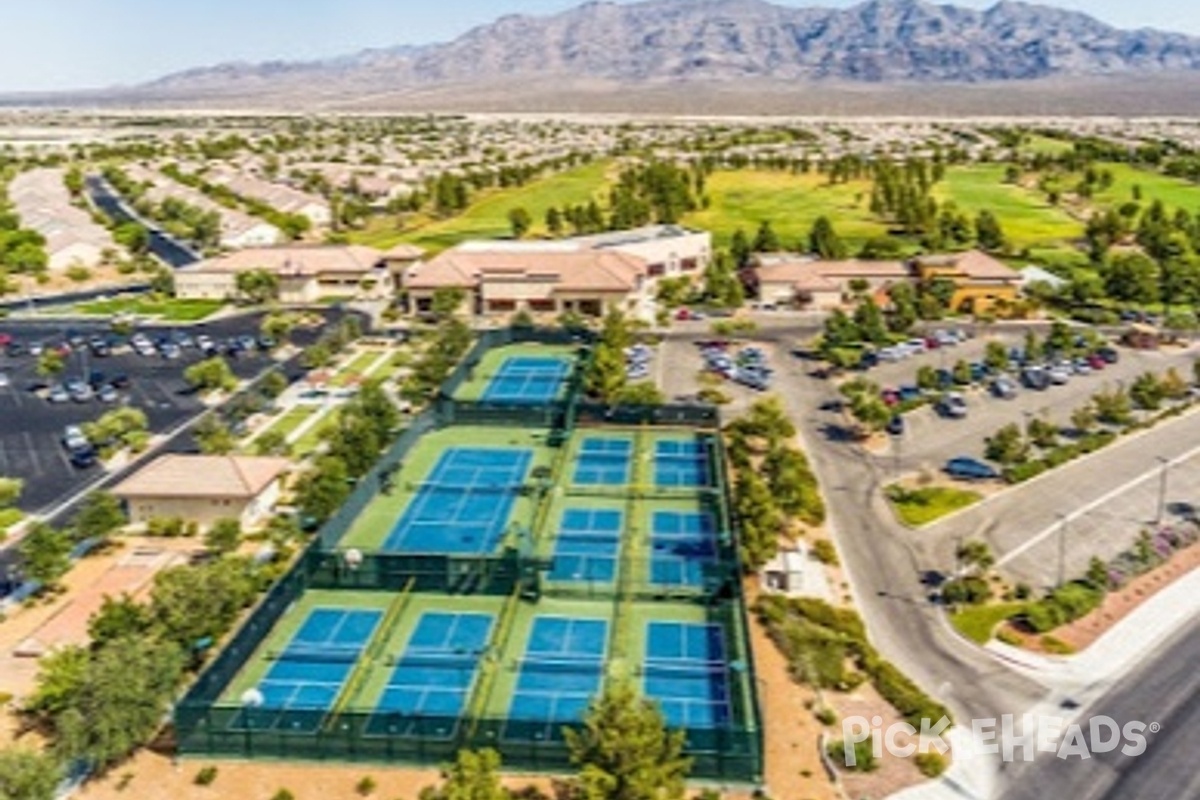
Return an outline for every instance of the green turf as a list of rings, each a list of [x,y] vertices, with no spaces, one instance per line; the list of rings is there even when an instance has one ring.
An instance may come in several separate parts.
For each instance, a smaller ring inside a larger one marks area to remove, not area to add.
[[[859,245],[867,239],[887,234],[887,227],[869,212],[871,184],[865,180],[830,186],[825,176],[814,173],[795,175],[779,171],[719,171],[712,174],[705,185],[711,201],[708,208],[686,215],[682,221],[689,226],[712,231],[717,246],[727,246],[734,232],[741,227],[752,238],[762,221],[769,221],[785,250],[807,250],[807,238],[814,221],[823,214],[831,219],[839,236],[852,245]]]
[[[979,492],[943,487],[925,487],[908,492],[903,501],[897,502],[889,497],[889,502],[903,523],[911,527],[920,527],[931,523],[943,517],[974,504],[983,499]]]
[[[1021,602],[1013,602],[967,607],[950,615],[951,622],[962,635],[978,644],[984,644],[991,639],[993,631],[1003,621],[1024,611],[1028,604]]]
[[[982,165],[948,169],[944,181],[937,185],[934,193],[939,202],[952,201],[973,220],[982,210],[990,210],[997,216],[1005,235],[1015,249],[1034,247],[1053,249],[1066,247],[1083,236],[1083,224],[1059,208],[1050,205],[1040,193],[1004,182],[1005,167],[1001,165]]]
[[[320,406],[310,405],[299,405],[291,408],[276,420],[264,433],[275,432],[287,437],[302,426],[305,422],[320,410]]]
[[[513,209],[524,208],[531,215],[534,225],[528,236],[545,235],[544,218],[549,208],[586,204],[594,199],[601,201],[612,178],[612,161],[602,160],[579,168],[543,178],[518,188],[490,190],[479,194],[464,213],[445,220],[423,220],[407,230],[396,230],[393,218],[378,220],[362,231],[350,234],[353,242],[386,249],[402,242],[414,244],[435,253],[470,239],[491,239],[511,236],[511,226],[508,216]]]
[[[88,315],[111,316],[126,314],[160,318],[167,321],[180,322],[192,322],[201,320],[215,313],[226,305],[225,301],[170,299],[156,301],[148,298],[116,298],[109,300],[100,300],[77,305],[74,309],[79,313]]]
[[[439,430],[424,436],[410,451],[395,479],[395,489],[391,495],[378,495],[367,507],[354,523],[341,542],[340,547],[354,547],[370,551],[381,548],[411,500],[416,496],[415,485],[425,480],[445,450],[454,447],[513,447],[530,449],[534,453],[529,468],[530,472],[539,467],[550,467],[555,452],[545,444],[546,431],[531,429],[503,429],[467,426],[457,426]],[[510,514],[508,527],[531,528],[536,510],[534,498],[522,495],[517,498]]]
[[[1171,213],[1180,208],[1194,213],[1200,206],[1200,185],[1128,165],[1112,163],[1096,164],[1097,170],[1110,170],[1115,178],[1112,187],[1095,195],[1094,202],[1102,206],[1119,206],[1126,202],[1133,201],[1134,187],[1140,187],[1142,191],[1141,203],[1145,208],[1155,200],[1161,200]],[[1072,187],[1078,179],[1077,175],[1074,180],[1065,184]]]
[[[333,388],[343,388],[361,382],[368,371],[375,363],[383,358],[384,354],[378,351],[369,350],[358,353],[355,357],[338,369],[328,382]]]
[[[325,431],[333,427],[337,419],[336,415],[340,413],[337,407],[321,409],[319,418],[295,441],[293,451],[295,455],[302,458],[310,455],[315,452],[320,443]]]
[[[1073,150],[1073,143],[1034,134],[1020,147],[1025,153],[1056,156],[1065,154]]]
[[[574,360],[578,349],[569,346],[545,345],[534,343],[523,343],[494,348],[485,353],[479,364],[472,369],[468,378],[454,394],[454,400],[475,401],[481,400],[491,380],[500,370],[504,362],[509,358],[521,356],[546,357],[564,357]]]
[[[4,508],[0,510],[0,540],[2,540],[4,531],[19,522],[24,518],[24,512],[16,508]]]

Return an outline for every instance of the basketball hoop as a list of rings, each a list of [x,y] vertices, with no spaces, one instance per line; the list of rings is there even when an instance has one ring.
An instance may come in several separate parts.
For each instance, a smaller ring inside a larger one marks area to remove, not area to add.
[[[350,549],[344,553],[345,562],[348,568],[353,571],[358,569],[363,564],[363,555],[361,551],[357,549]]]

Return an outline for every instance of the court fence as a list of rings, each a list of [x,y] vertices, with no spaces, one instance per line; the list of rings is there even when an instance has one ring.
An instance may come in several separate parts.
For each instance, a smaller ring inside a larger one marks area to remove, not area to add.
[[[302,558],[265,596],[176,706],[174,718],[178,751],[184,755],[435,764],[451,760],[460,748],[494,747],[508,768],[560,772],[572,768],[561,735],[547,735],[547,724],[482,716],[446,718],[383,715],[351,709],[338,712],[287,710],[262,714],[220,699],[244,665],[257,652],[285,611],[308,589],[329,589],[509,596],[533,600],[540,596],[610,600],[625,613],[635,601],[672,600],[708,604],[733,641],[731,690],[736,724],[728,728],[684,731],[695,777],[739,783],[761,783],[763,745],[753,660],[748,648],[748,629],[721,442],[719,409],[699,405],[609,406],[584,400],[581,369],[575,369],[562,400],[536,407],[461,401],[452,398],[489,349],[523,341],[590,346],[595,339],[591,333],[516,328],[484,332],[463,363],[449,376],[437,400],[410,421],[368,474],[358,480],[345,504],[323,524]],[[708,499],[728,536],[719,542],[717,557],[686,585],[664,585],[653,580],[653,558],[622,558],[623,578],[610,583],[546,580],[554,561],[531,552],[528,543],[487,556],[423,555],[351,551],[339,543],[380,491],[388,491],[404,460],[423,436],[442,427],[467,424],[544,428],[551,446],[562,446],[576,425],[703,429],[711,470]]]

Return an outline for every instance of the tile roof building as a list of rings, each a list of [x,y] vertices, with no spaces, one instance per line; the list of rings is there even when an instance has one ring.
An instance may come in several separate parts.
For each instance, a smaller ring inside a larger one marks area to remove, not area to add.
[[[90,214],[72,205],[70,195],[63,182],[64,170],[44,168],[21,173],[11,181],[7,193],[24,228],[35,231],[44,237],[49,270],[62,271],[74,266],[93,268],[99,266],[104,260],[105,251],[118,249],[108,230],[94,222]]]
[[[175,272],[176,296],[186,299],[236,299],[238,274],[259,270],[269,271],[279,278],[281,302],[295,304],[312,303],[329,296],[387,296],[392,292],[393,282],[381,252],[366,246],[285,245],[277,247],[246,249],[209,259]]]
[[[171,454],[160,457],[115,487],[112,493],[126,502],[131,523],[144,524],[152,519],[177,518],[196,522],[203,529],[221,519],[237,519],[245,529],[253,527],[269,515],[279,497],[281,480],[292,464],[284,458]]]

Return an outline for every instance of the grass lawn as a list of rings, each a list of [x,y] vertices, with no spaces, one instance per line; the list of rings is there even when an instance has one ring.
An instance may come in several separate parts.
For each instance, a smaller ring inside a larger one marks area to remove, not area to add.
[[[77,312],[90,315],[111,316],[122,314],[157,317],[168,321],[189,322],[201,320],[211,315],[226,305],[225,301],[168,299],[156,301],[148,298],[118,298],[85,303],[74,307]]]
[[[294,432],[319,410],[320,406],[302,405],[290,409],[269,427],[267,431],[275,431],[286,437]]]
[[[1011,602],[967,607],[950,615],[952,625],[965,637],[981,645],[989,641],[995,628],[1003,621],[1023,611],[1027,604],[1023,602]]]
[[[1200,207],[1200,185],[1123,164],[1105,163],[1096,168],[1110,170],[1115,178],[1111,188],[1096,195],[1097,204],[1103,206],[1118,206],[1133,199],[1134,186],[1139,186],[1142,191],[1142,203],[1144,208],[1155,200],[1162,200],[1170,213],[1180,208],[1193,212]],[[1078,178],[1065,184],[1071,186]]]
[[[375,362],[379,360],[382,354],[377,351],[366,351],[358,354],[348,363],[339,369],[328,383],[335,388],[344,388],[357,380],[361,379]]]
[[[734,232],[740,227],[752,238],[762,221],[770,221],[785,249],[795,249],[802,241],[807,251],[807,237],[815,220],[823,214],[831,219],[839,235],[851,245],[851,249],[872,237],[887,234],[887,226],[874,218],[869,211],[871,184],[865,180],[829,186],[826,177],[815,173],[794,175],[781,171],[717,171],[707,180],[707,191],[710,197],[710,207],[687,215],[682,221],[687,225],[712,231],[717,246],[727,246]]]
[[[534,237],[545,234],[544,217],[549,208],[585,204],[594,199],[603,200],[604,191],[611,181],[611,160],[602,160],[562,173],[548,176],[518,188],[490,190],[479,194],[463,214],[444,220],[427,219],[404,231],[396,230],[392,218],[377,219],[364,230],[351,234],[351,241],[387,250],[400,242],[415,244],[435,253],[469,239],[491,239],[511,236],[511,228],[508,213],[523,206],[530,214],[534,223],[529,235]]]
[[[1021,147],[1023,151],[1033,154],[1044,154],[1054,156],[1062,155],[1073,150],[1073,143],[1038,135],[1031,135],[1028,142]]]
[[[307,457],[315,451],[321,439],[323,432],[333,426],[336,420],[336,415],[341,412],[335,407],[326,413],[301,436],[294,442],[293,451],[296,456],[302,458]]]
[[[970,506],[982,499],[982,495],[974,491],[935,486],[909,490],[905,489],[901,498],[897,500],[892,491],[894,487],[889,487],[888,496],[889,501],[903,523],[911,527],[921,527],[954,512]]]
[[[995,213],[1006,236],[1017,250],[1028,247],[1055,248],[1069,246],[1072,241],[1082,238],[1085,227],[1065,211],[1049,204],[1040,194],[1021,187],[1003,183],[1005,168],[1001,165],[983,165],[948,169],[945,178],[933,191],[940,204],[951,200],[973,220],[979,212],[986,209]]]

